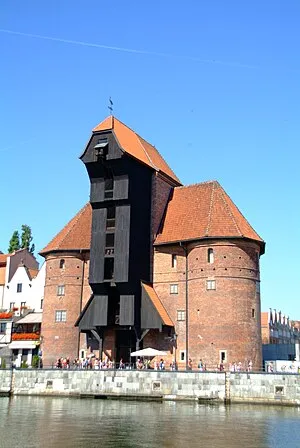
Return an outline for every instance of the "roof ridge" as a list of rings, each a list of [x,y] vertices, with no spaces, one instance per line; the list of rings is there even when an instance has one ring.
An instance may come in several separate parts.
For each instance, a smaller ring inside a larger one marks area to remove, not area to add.
[[[209,235],[209,229],[210,229],[212,213],[213,203],[215,188],[215,182],[212,182],[212,188],[210,202],[209,208],[208,219],[207,226],[205,231],[205,235]]]
[[[179,189],[192,188],[192,187],[204,185],[212,183],[218,186],[220,186],[219,182],[216,180],[208,180],[210,181],[205,181],[192,184],[187,185],[177,186],[174,188]]]
[[[233,213],[231,209],[231,208],[227,202],[225,197],[225,193],[224,189],[220,186],[221,194],[222,199],[227,209],[228,210],[234,224],[236,228],[238,233],[243,237],[244,236],[239,227],[237,223]]]
[[[247,218],[244,215],[233,201],[230,196],[231,195],[228,195],[224,189],[220,186],[223,191],[224,195],[230,200],[233,205],[237,210],[243,218],[244,220],[254,232],[259,238],[262,241],[264,241],[261,237],[252,226],[249,222]],[[240,235],[244,236],[243,234]]]
[[[60,242],[59,245],[60,246],[64,241],[67,236],[74,227],[74,226],[78,221],[79,217],[81,216],[83,212],[89,204],[89,202],[85,204],[74,217],[69,220],[61,230],[59,233],[63,232],[66,227],[70,225],[70,223],[74,220],[73,224],[70,227],[66,234]],[[44,251],[44,249],[51,245],[53,241],[54,241],[58,234],[57,233],[45,247],[41,252],[42,254]]]
[[[138,141],[144,152],[146,156],[149,160],[149,161],[155,170],[160,171],[153,162],[151,158],[150,157],[150,156],[146,150],[146,149],[142,143],[140,139],[142,138],[137,134],[137,133],[133,131],[138,140]],[[147,143],[149,144],[148,141]]]

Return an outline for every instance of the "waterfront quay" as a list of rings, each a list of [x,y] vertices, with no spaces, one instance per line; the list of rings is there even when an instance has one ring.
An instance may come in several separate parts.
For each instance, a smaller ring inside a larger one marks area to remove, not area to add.
[[[300,374],[241,372],[237,373],[225,372],[171,371],[135,370],[71,370],[49,369],[1,369],[0,374],[0,395],[21,395],[60,396],[84,398],[107,398],[141,400],[184,400],[215,403],[252,403],[300,406]]]

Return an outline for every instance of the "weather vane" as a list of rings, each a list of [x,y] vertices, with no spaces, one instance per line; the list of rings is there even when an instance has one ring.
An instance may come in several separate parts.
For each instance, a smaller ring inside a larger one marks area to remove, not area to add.
[[[109,102],[108,109],[110,110],[111,116],[113,113],[113,102],[110,96],[109,98]]]

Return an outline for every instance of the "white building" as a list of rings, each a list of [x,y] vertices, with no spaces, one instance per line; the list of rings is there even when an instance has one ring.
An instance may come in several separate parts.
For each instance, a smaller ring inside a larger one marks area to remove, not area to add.
[[[11,310],[15,311],[15,315],[19,316],[27,312],[27,310],[32,310],[36,312],[41,312],[43,305],[45,278],[45,262],[39,271],[36,269],[30,269],[20,263],[9,282],[7,275],[3,297],[2,308],[6,310]]]

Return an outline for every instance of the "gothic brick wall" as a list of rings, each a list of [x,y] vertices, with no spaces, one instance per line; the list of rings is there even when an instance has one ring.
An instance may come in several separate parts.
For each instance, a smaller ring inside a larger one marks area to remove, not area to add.
[[[216,367],[220,362],[221,352],[225,352],[226,360],[225,364],[242,362],[243,366],[251,358],[254,368],[259,369],[262,365],[259,279],[259,246],[254,243],[241,240],[225,240],[194,243],[189,245],[188,266],[188,334],[189,349],[188,357],[192,358],[194,365],[198,364],[200,358],[210,367]],[[179,321],[177,311],[186,311],[185,253],[179,245],[164,247],[156,247],[154,258],[154,285],[155,289],[176,326],[179,365],[183,364],[180,360],[186,348],[186,320]],[[207,280],[215,281],[215,290],[207,290]],[[170,284],[178,285],[178,294],[170,294]],[[212,263],[208,263],[208,249],[213,249],[214,259]],[[177,266],[172,268],[172,254],[177,254]]]
[[[79,334],[78,329],[74,325],[82,308],[83,308],[90,296],[91,290],[88,282],[89,264],[89,260],[84,261],[83,254],[75,253],[64,253],[57,255],[48,255],[46,259],[46,277],[43,310],[43,319],[41,332],[42,336],[42,341],[43,361],[45,366],[54,363],[58,357],[69,357],[72,359],[78,356],[78,349],[86,349],[85,342],[85,335],[81,335],[79,343]],[[66,322],[55,322],[55,315],[58,310],[66,312]],[[58,295],[58,285],[64,285],[64,295]],[[64,260],[64,266],[60,267],[60,260]],[[84,275],[84,281],[82,287],[82,278]]]

